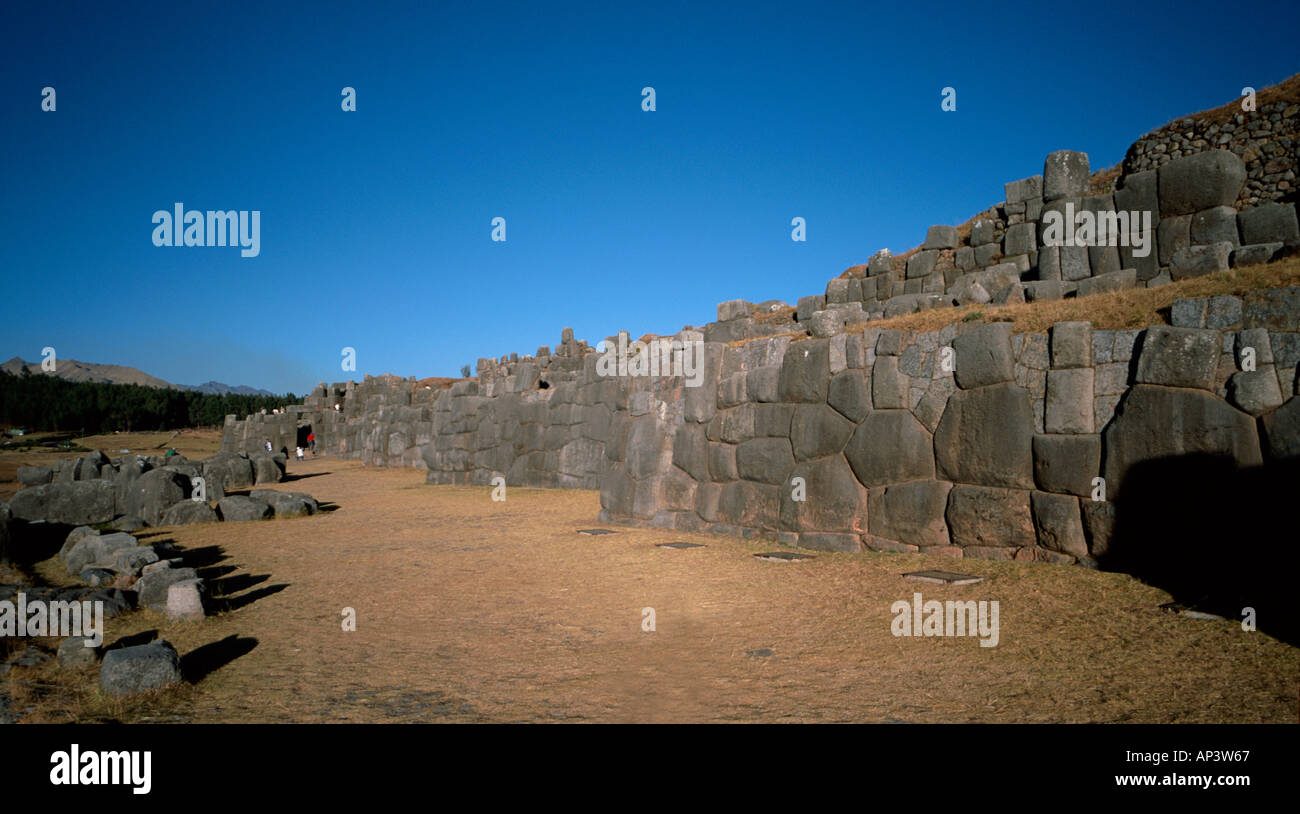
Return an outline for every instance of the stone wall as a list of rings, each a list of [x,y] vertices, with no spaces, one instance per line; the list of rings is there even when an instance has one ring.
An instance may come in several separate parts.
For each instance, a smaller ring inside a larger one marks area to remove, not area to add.
[[[478,377],[438,391],[388,376],[322,390],[297,414],[229,423],[227,436],[257,437],[268,424],[307,419],[326,451],[380,465],[425,466],[428,482],[486,484],[499,475],[511,485],[599,489],[604,521],[772,538],[813,549],[914,551],[986,558],[1095,563],[1106,551],[1131,469],[1152,460],[1213,455],[1237,468],[1300,457],[1300,287],[1229,297],[1175,301],[1171,325],[1124,331],[1095,330],[1085,322],[1058,323],[1047,333],[1011,334],[1009,323],[965,324],[922,333],[871,328],[820,338],[769,337],[736,345],[700,342],[700,384],[692,388],[685,376],[603,376],[594,351],[568,338],[554,353],[503,361],[480,360]],[[344,399],[339,412],[320,403],[326,395]],[[673,338],[689,342],[702,337],[689,329]]]
[[[1275,259],[1300,249],[1296,204],[1279,200],[1295,167],[1295,107],[1268,102],[1256,114],[1218,126],[1176,123],[1138,142],[1120,173],[1092,173],[1086,154],[1066,150],[1046,156],[1043,173],[1005,184],[1005,199],[965,227],[933,226],[921,248],[900,257],[883,250],[792,307],[777,301],[720,303],[716,322],[660,339],[698,348],[700,387],[683,376],[616,376],[601,371],[600,354],[565,329],[555,350],[478,361],[477,376],[441,388],[391,376],[320,386],[302,403],[279,413],[226,421],[225,450],[247,453],[293,445],[301,427],[310,426],[322,451],[377,465],[425,467],[429,483],[487,484],[500,475],[511,485],[600,489],[603,519],[666,528],[764,536],[811,548],[855,551],[863,548],[1094,564],[1109,548],[1122,495],[1148,491],[1124,483],[1152,461],[1205,457],[1246,468],[1300,457],[1296,367],[1300,360],[1300,289],[1261,290],[1248,296],[1177,301],[1170,325],[1123,331],[1093,330],[1088,323],[1060,323],[1047,334],[1011,334],[1008,324],[951,324],[939,331],[912,333],[871,327],[874,320],[952,305],[1050,300],[1160,284]],[[1051,212],[1122,212],[1151,213],[1150,255],[1124,245],[1054,245],[1046,227]]]
[[[1233,205],[1239,210],[1269,202],[1294,202],[1297,198],[1297,152],[1300,148],[1300,105],[1292,100],[1261,104],[1254,113],[1238,111],[1223,116],[1182,118],[1144,136],[1131,146],[1123,164],[1125,175],[1154,170],[1179,157],[1217,148],[1230,151],[1242,159],[1246,173],[1246,181]]]

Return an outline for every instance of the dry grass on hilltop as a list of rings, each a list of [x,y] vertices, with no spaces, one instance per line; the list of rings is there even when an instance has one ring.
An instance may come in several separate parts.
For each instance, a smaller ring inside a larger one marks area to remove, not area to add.
[[[1045,332],[1052,324],[1062,321],[1090,321],[1097,330],[1133,329],[1169,324],[1169,311],[1175,299],[1231,295],[1240,296],[1252,290],[1300,285],[1300,256],[1293,256],[1276,262],[1240,268],[1146,289],[1137,289],[1062,300],[996,306],[978,305],[934,309],[850,326],[848,333],[860,333],[868,329],[934,331],[957,322],[1012,322],[1014,333]],[[810,338],[803,330],[780,333],[798,341]],[[766,336],[734,341],[732,347],[772,338]]]

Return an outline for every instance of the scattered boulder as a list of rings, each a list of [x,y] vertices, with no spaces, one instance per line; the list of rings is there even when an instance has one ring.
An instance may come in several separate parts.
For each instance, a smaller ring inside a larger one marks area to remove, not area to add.
[[[178,684],[182,680],[180,658],[173,645],[162,639],[150,643],[110,650],[105,653],[100,670],[100,687],[103,692],[115,696],[131,695]]]
[[[182,567],[178,568],[167,567],[153,569],[141,574],[135,585],[138,601],[141,606],[161,611],[165,610],[170,586],[178,582],[199,578],[195,569]]]
[[[219,501],[217,509],[222,521],[229,522],[243,522],[267,519],[273,516],[273,508],[265,501],[244,496],[234,495],[225,497]]]
[[[309,494],[298,492],[285,492],[274,490],[251,490],[249,497],[255,500],[260,500],[270,505],[273,511],[274,517],[293,517],[314,515],[318,510],[317,501]]]
[[[169,507],[189,497],[191,486],[190,480],[178,472],[165,469],[156,469],[144,473],[133,480],[126,493],[126,504],[122,507],[125,513],[138,516],[149,526],[160,525],[163,512]]]
[[[84,636],[71,636],[63,640],[58,647],[56,659],[60,667],[74,669],[91,665],[97,662],[100,655],[98,647],[91,644],[91,639]]]
[[[194,621],[201,620],[205,617],[202,601],[202,580],[196,578],[181,580],[168,585],[164,611],[170,620]]]
[[[20,466],[17,471],[17,477],[19,482],[25,486],[33,486],[51,483],[53,476],[53,469],[48,466]]]
[[[110,559],[119,549],[133,549],[138,547],[138,541],[130,534],[118,532],[106,535],[83,535],[68,551],[64,558],[68,573],[79,574],[89,565],[102,563]]]
[[[281,482],[284,472],[272,455],[255,455],[250,460],[252,465],[254,482],[256,484],[276,483]]]
[[[174,526],[201,523],[217,522],[219,518],[216,513],[207,502],[188,499],[170,506],[163,514],[159,523],[164,526]]]

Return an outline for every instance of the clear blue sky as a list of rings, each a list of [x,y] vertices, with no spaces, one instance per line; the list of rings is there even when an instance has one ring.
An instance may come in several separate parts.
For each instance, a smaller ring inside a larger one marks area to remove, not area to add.
[[[714,319],[716,302],[733,298],[795,300],[884,245],[900,252],[920,242],[930,223],[956,224],[1002,199],[1004,182],[1041,172],[1044,155],[1061,147],[1087,151],[1095,168],[1113,165],[1136,137],[1178,116],[1230,101],[1247,85],[1262,88],[1299,71],[1295,2],[1066,4],[666,3],[652,5],[515,3],[74,3],[0,2],[0,257],[6,294],[0,307],[0,356],[36,359],[48,344],[63,358],[130,365],[173,382],[219,381],[301,393],[316,383],[373,374],[452,375],[474,359],[557,344],[564,325],[592,343],[618,330],[666,333]],[[192,208],[261,210],[261,255],[246,260],[233,248],[156,248],[152,214],[179,201]],[[339,369],[342,347],[357,348],[357,374]],[[957,89],[957,112],[940,111],[942,87]],[[507,218],[507,242],[491,242],[491,219]],[[807,220],[807,243],[789,240],[794,216]],[[344,85],[357,91],[356,113],[339,109]],[[44,86],[57,89],[57,111],[40,109]],[[641,111],[643,86],[656,89],[657,111]]]

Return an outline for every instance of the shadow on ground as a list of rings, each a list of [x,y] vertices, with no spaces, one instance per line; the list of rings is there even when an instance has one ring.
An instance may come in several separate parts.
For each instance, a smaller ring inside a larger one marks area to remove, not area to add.
[[[1292,645],[1300,645],[1300,617],[1295,602],[1300,571],[1300,547],[1297,538],[1297,500],[1300,496],[1300,460],[1280,461],[1239,469],[1229,457],[1195,454],[1146,461],[1129,468],[1115,503],[1115,526],[1108,550],[1098,559],[1102,568],[1128,573],[1171,594],[1178,604],[1241,622],[1244,608],[1255,608],[1258,629]]]
[[[240,637],[233,634],[227,637],[197,648],[181,657],[181,672],[185,680],[190,683],[197,683],[207,676],[251,651],[259,644],[258,639],[251,637]]]

